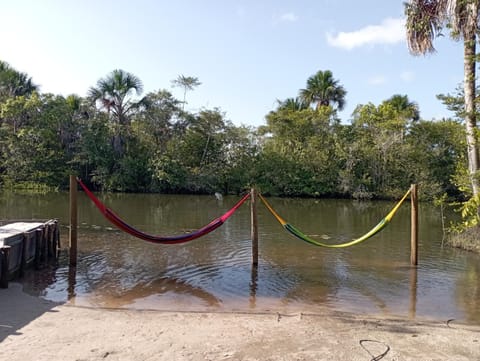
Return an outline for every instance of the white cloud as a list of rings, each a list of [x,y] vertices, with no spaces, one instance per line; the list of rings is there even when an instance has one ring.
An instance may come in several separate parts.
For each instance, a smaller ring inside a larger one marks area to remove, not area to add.
[[[298,20],[298,16],[291,12],[287,13],[282,14],[279,18],[281,20],[279,21],[294,22]]]
[[[326,35],[328,44],[332,46],[350,50],[354,48],[367,45],[388,44],[393,44],[405,41],[405,19],[399,18],[387,18],[382,21],[380,25],[369,25],[356,31],[348,32],[340,32],[335,35],[328,33]]]
[[[403,71],[400,75],[401,80],[408,83],[413,81],[414,79],[414,73],[411,71]]]
[[[295,13],[291,12],[287,12],[289,13],[285,13],[278,15],[274,15],[273,18],[273,22],[276,24],[284,22],[288,22],[292,23],[298,21],[299,18]]]
[[[387,78],[384,76],[380,75],[376,75],[368,79],[368,83],[371,85],[382,85],[386,83],[387,82]]]

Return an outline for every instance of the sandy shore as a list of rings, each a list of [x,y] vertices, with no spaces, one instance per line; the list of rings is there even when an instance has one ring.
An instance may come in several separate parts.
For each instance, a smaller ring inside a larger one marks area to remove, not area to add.
[[[22,293],[20,284],[11,283],[9,289],[0,289],[0,360],[60,360],[64,361],[73,360],[245,360],[397,360],[480,360],[480,326],[465,325],[455,321],[441,322],[367,317],[329,312],[312,314],[307,311],[293,314],[263,313],[207,313],[96,309],[56,304]]]

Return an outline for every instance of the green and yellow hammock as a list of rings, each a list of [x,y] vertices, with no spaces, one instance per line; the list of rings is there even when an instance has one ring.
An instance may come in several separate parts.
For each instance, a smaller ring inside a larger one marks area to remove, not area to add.
[[[267,208],[272,214],[286,230],[294,236],[308,243],[318,246],[332,248],[342,248],[352,246],[360,243],[372,237],[378,233],[385,228],[393,217],[396,212],[400,207],[403,202],[407,197],[410,193],[410,188],[405,194],[389,213],[374,227],[368,232],[362,236],[358,238],[348,242],[340,244],[329,244],[323,243],[313,239],[305,234],[297,228],[291,224],[285,221],[272,207],[261,194],[258,195]]]

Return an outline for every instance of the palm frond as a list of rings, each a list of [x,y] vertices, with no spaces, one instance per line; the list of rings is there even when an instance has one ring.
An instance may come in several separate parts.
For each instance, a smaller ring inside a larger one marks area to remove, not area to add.
[[[433,40],[441,34],[442,29],[446,22],[448,14],[448,0],[412,0],[405,3],[406,27],[407,43],[409,51],[414,55],[420,55],[435,52],[433,44]]]

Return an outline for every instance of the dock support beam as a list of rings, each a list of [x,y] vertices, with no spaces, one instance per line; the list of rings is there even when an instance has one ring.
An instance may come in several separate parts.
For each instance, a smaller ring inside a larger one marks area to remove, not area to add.
[[[257,205],[257,196],[256,192],[253,187],[251,190],[251,200],[250,198],[251,206],[251,229],[252,251],[252,265],[256,267],[258,264],[258,228]]]
[[[77,231],[78,223],[77,200],[77,184],[76,177],[70,174],[70,217],[69,240],[69,246],[70,266],[76,266],[77,262]]]
[[[0,250],[0,256],[2,259],[1,265],[0,282],[0,288],[8,288],[9,268],[9,258],[10,246],[3,246]]]
[[[416,184],[412,184],[411,187],[411,256],[410,258],[412,267],[418,265],[418,193]]]

